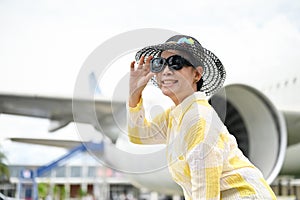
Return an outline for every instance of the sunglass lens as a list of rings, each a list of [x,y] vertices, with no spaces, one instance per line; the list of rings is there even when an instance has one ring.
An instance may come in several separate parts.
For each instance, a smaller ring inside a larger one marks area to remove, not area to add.
[[[177,55],[176,55],[169,57],[167,60],[168,64],[170,69],[174,70],[178,70],[182,69],[183,65],[182,60],[183,58]]]
[[[166,64],[166,60],[163,58],[155,58],[151,60],[150,67],[151,72],[157,73],[162,71]]]

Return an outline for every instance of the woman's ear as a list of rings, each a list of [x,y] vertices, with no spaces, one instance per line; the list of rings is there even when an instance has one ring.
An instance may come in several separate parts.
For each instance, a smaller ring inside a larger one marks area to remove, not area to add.
[[[196,71],[195,76],[196,77],[194,77],[196,82],[197,82],[201,79],[203,72],[203,68],[200,66],[199,66],[195,68],[195,73]]]

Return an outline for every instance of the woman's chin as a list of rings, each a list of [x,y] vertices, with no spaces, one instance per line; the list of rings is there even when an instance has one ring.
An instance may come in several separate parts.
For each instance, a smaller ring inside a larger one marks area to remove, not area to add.
[[[172,88],[168,88],[165,87],[161,88],[162,93],[166,96],[170,97],[172,100],[172,98],[176,93]]]

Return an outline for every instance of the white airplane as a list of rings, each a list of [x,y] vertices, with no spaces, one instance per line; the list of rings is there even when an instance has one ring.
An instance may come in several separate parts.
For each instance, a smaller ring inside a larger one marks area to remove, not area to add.
[[[300,162],[297,155],[300,150],[300,80],[292,73],[293,77],[289,83],[284,83],[284,87],[276,85],[263,91],[246,84],[233,84],[227,85],[210,98],[211,103],[224,121],[229,130],[237,139],[240,148],[253,163],[261,169],[268,182],[272,183],[279,174],[300,174]],[[134,184],[159,192],[173,194],[181,194],[181,189],[172,180],[167,169],[164,146],[158,145],[145,146],[131,144],[124,133],[126,129],[126,101],[115,101],[102,97],[91,100],[76,98],[67,98],[10,94],[0,94],[0,113],[19,115],[50,119],[52,123],[48,131],[54,131],[63,127],[71,122],[91,124],[100,132],[105,134],[110,141],[105,140],[104,151],[100,158],[115,169],[125,172]],[[33,143],[59,146],[71,149],[79,141],[57,141],[34,139],[15,138],[11,140]]]

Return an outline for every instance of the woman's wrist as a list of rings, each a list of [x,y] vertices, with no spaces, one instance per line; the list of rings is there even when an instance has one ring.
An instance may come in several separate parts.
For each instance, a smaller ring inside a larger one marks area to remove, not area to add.
[[[128,104],[130,108],[131,106],[132,108],[136,107],[139,102],[141,98],[141,94],[139,95],[130,95]]]

